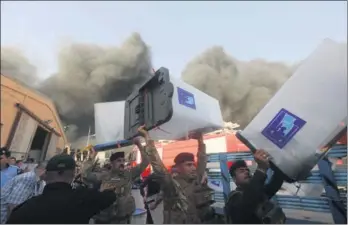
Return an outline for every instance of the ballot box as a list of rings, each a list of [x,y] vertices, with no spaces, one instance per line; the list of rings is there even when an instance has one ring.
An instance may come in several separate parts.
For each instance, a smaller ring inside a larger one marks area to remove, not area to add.
[[[311,170],[323,156],[324,157],[330,147],[347,129],[347,44],[343,44],[337,43],[331,40],[324,40],[316,50],[303,61],[295,72],[264,107],[246,127],[246,128],[236,135],[251,149],[260,148],[265,149],[272,157],[271,161],[274,168],[280,170],[283,174],[286,181],[292,182],[304,179],[309,175]]]
[[[157,140],[174,140],[184,138],[188,136],[190,132],[200,131],[204,132],[223,128],[223,121],[219,103],[217,100],[181,80],[170,75],[168,69],[162,67],[151,77],[137,89],[124,101],[101,103],[95,104],[95,120],[96,138],[98,143],[108,142],[118,140],[129,140],[138,135],[138,127],[144,124],[152,139]]]

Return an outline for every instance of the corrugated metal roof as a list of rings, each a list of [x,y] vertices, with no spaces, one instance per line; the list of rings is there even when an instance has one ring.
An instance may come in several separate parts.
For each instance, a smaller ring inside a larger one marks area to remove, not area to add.
[[[5,78],[29,90],[33,93],[36,94],[41,97],[48,102],[45,102],[39,101],[45,104],[55,115],[54,116],[56,119],[57,125],[59,126],[60,134],[62,137],[65,143],[66,146],[68,141],[63,128],[64,127],[61,120],[60,116],[58,112],[55,104],[52,99],[47,96],[33,87],[32,87],[17,79],[10,76],[5,75],[1,73],[1,79]],[[6,85],[1,82],[1,85]],[[48,103],[52,104],[50,105],[46,104]]]
[[[20,80],[10,76],[3,74],[0,75],[4,77],[5,77],[10,80],[26,88],[27,88],[36,94],[37,94],[42,97],[46,99],[46,100],[51,102],[53,105],[54,103],[51,98],[50,98],[46,95],[36,89],[36,88],[25,83]]]

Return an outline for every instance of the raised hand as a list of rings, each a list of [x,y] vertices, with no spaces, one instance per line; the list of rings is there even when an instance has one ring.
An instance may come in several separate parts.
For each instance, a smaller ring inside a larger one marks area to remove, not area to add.
[[[268,153],[262,149],[258,149],[260,150],[256,150],[256,153],[255,151],[254,156],[255,160],[260,168],[264,169],[268,169],[270,165],[269,163],[269,159],[270,157]]]

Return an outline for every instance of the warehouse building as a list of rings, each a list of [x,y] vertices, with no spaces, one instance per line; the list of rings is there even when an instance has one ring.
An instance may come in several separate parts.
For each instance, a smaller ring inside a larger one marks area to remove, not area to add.
[[[36,161],[50,158],[54,155],[61,152],[67,144],[67,140],[64,132],[63,127],[56,109],[52,101],[47,97],[19,81],[1,74],[1,146],[6,147],[11,151],[11,155],[19,159],[23,159],[32,158]]]

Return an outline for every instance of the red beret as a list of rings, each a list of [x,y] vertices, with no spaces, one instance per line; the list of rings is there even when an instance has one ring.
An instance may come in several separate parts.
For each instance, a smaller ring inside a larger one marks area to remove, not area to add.
[[[179,164],[190,161],[193,162],[194,162],[194,155],[191,153],[183,152],[185,153],[180,153],[175,157],[174,162],[175,164]]]

